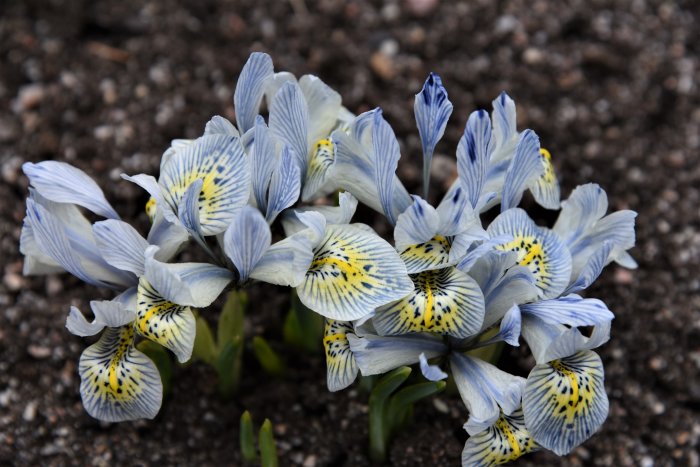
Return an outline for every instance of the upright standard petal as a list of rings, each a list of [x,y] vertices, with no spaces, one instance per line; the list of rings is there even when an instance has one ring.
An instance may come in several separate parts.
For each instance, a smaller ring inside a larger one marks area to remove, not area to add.
[[[274,71],[272,60],[268,54],[256,52],[251,54],[248,60],[244,66],[237,82],[234,94],[234,104],[237,123],[241,134],[245,133],[254,126],[255,119],[259,112],[260,105],[267,82],[273,75]]]
[[[173,352],[181,364],[190,359],[193,348],[196,330],[195,318],[189,306],[182,306],[164,299],[157,290],[155,290],[145,277],[140,277],[137,294],[137,317],[135,326],[140,335],[167,348]]]
[[[502,92],[492,103],[493,110],[492,115],[495,144],[493,158],[496,161],[509,158],[518,140],[518,134],[516,126],[516,111],[515,104],[511,97],[505,92]]]
[[[145,277],[148,281],[165,299],[183,306],[190,306],[200,308],[210,305],[231,281],[234,276],[227,270],[207,263],[163,263],[155,259],[154,255],[158,252],[158,247],[150,246],[146,251]]]
[[[333,320],[326,320],[323,342],[326,356],[327,376],[327,384],[330,391],[333,392],[344,389],[354,382],[358,373],[358,367],[350,348],[349,342],[347,336],[354,332],[353,327],[351,323]]]
[[[372,133],[373,155],[375,163],[375,169],[374,174],[380,202],[384,213],[391,224],[395,224],[398,214],[403,210],[394,205],[394,182],[396,171],[400,157],[400,150],[398,142],[392,129],[383,117],[380,108],[374,115],[372,129]]]
[[[254,134],[254,141],[252,149],[249,155],[250,159],[252,186],[253,192],[258,208],[264,213],[267,209],[267,196],[271,178],[276,166],[276,160],[275,145],[270,135],[270,132],[261,115],[255,119]]]
[[[569,327],[559,324],[548,323],[534,316],[525,314],[522,318],[522,324],[521,333],[530,348],[535,360],[539,365],[553,360],[566,358],[580,351],[594,349],[602,345],[610,339],[611,321],[604,321],[595,324],[589,337],[584,336],[577,327]]]
[[[245,282],[271,244],[271,233],[269,227],[261,213],[257,210],[249,206],[245,206],[226,231],[224,235],[223,249],[226,254],[238,271],[240,283]]]
[[[347,337],[352,352],[363,376],[382,374],[402,366],[418,363],[422,354],[428,359],[446,355],[448,351],[447,346],[441,338],[430,334],[415,334],[403,336],[378,336],[371,334],[366,334],[361,337],[349,333]]]
[[[465,338],[476,334],[482,326],[484,314],[484,299],[481,291],[475,281],[466,274],[454,268],[427,271],[411,276],[414,286],[413,292],[396,302],[377,309],[373,322],[380,335],[397,335],[418,332],[434,332],[459,338]]]
[[[426,80],[420,93],[416,94],[414,104],[414,113],[423,149],[423,170],[424,196],[427,197],[430,178],[430,168],[435,147],[444,134],[445,128],[453,109],[453,105],[448,98],[447,92],[442,83],[440,76],[431,72]]]
[[[313,212],[321,214],[325,219],[327,224],[346,224],[350,223],[358,205],[358,201],[353,195],[348,192],[340,192],[338,196],[338,206],[316,206],[304,207],[286,211],[282,218],[283,227],[286,235],[291,235],[308,227],[299,219],[297,213]]]
[[[588,259],[577,275],[573,271],[571,282],[563,294],[576,293],[588,288],[599,276],[607,263],[613,248],[612,242],[604,241],[594,252]]]
[[[501,414],[496,422],[486,430],[469,437],[462,452],[462,467],[489,467],[504,464],[517,459],[527,453],[539,450],[531,434],[527,429],[522,409],[518,409],[510,415]]]
[[[163,196],[174,211],[178,208],[187,188],[197,179],[201,179],[203,183],[199,199],[199,221],[203,235],[214,235],[224,232],[239,209],[247,203],[249,195],[250,175],[247,157],[238,139],[234,137],[222,135],[202,136],[183,150],[177,152],[163,169],[159,182],[163,187]]]
[[[285,209],[291,206],[298,200],[301,188],[301,176],[299,167],[297,163],[295,154],[293,149],[286,145],[282,151],[278,165],[271,178],[269,192],[266,215],[266,220],[270,224],[276,219],[277,215]]]
[[[464,133],[458,145],[457,152],[457,160],[460,184],[466,195],[472,208],[476,209],[484,187],[487,168],[494,148],[492,140],[492,132],[491,123],[487,112],[480,110],[472,113],[467,122]]]
[[[509,416],[519,408],[525,379],[505,372],[492,365],[477,358],[470,357],[454,351],[450,357],[452,372],[458,391],[470,414],[469,418],[464,428],[472,436],[487,429],[497,421],[502,412]]]
[[[525,130],[521,135],[516,148],[515,153],[506,171],[501,202],[501,213],[518,205],[522,197],[524,191],[532,181],[541,177],[544,172],[544,168],[541,163],[540,158],[540,146],[539,139],[533,131],[529,130]]]
[[[130,225],[122,221],[111,219],[98,222],[93,225],[93,231],[98,247],[103,258],[113,267],[131,272],[138,276],[142,275],[144,271],[145,251],[148,246],[148,242]]]
[[[273,99],[270,109],[269,125],[272,132],[282,143],[290,146],[294,151],[301,174],[306,174],[308,150],[307,142],[309,119],[308,108],[299,85],[295,82],[291,81],[284,83]]]
[[[29,179],[32,186],[45,198],[54,202],[75,204],[86,208],[98,215],[108,218],[119,219],[119,216],[106,199],[103,192],[92,178],[79,169],[67,163],[58,161],[44,161],[36,164],[30,162],[24,163],[22,167],[25,174]]]
[[[537,443],[559,455],[564,455],[593,435],[606,419],[609,405],[604,385],[604,372],[600,357],[593,351],[583,351],[574,355],[535,366],[528,376],[523,395],[523,408],[525,423]]]
[[[91,416],[103,421],[116,422],[146,418],[151,419],[156,416],[161,406],[163,391],[160,375],[154,363],[134,346],[135,329],[131,324],[118,328],[107,328],[98,342],[87,348],[80,357],[79,372],[81,379],[80,391],[84,407]]]
[[[554,232],[537,226],[522,209],[514,208],[500,214],[489,226],[487,231],[491,237],[506,235],[511,235],[515,240],[498,246],[499,250],[516,252],[518,264],[528,267],[537,280],[537,284],[543,298],[554,298],[560,295],[567,286],[571,275],[571,255],[560,239]]]
[[[328,137],[331,131],[336,125],[341,107],[342,98],[338,93],[327,85],[320,79],[313,75],[304,75],[299,80],[299,84],[308,107],[309,117],[309,125],[308,144],[310,146],[320,140]]]
[[[308,307],[327,318],[350,321],[364,317],[379,307],[403,297],[411,291],[413,286],[402,261],[394,249],[377,235],[353,226],[328,225],[322,242],[314,250],[314,257],[304,281],[297,289],[301,301]]]

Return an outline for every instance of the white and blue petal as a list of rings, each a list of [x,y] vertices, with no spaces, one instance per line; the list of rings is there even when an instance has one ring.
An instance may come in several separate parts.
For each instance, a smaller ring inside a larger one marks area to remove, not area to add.
[[[284,146],[282,150],[277,168],[272,175],[270,183],[266,214],[266,220],[270,224],[275,220],[278,214],[295,203],[299,198],[301,187],[301,175],[299,167],[297,163],[294,150],[288,146]]]
[[[523,314],[521,334],[530,348],[535,359],[538,364],[546,363],[553,360],[565,358],[584,350],[592,350],[602,345],[609,340],[610,335],[611,321],[603,321],[595,324],[589,336],[584,336],[578,328],[549,323],[531,315]]]
[[[376,308],[401,298],[410,292],[413,286],[402,260],[391,245],[376,235],[351,225],[328,225],[321,243],[314,250],[314,256],[304,281],[297,289],[300,300],[309,308],[328,318],[349,321],[361,318],[371,313]]]
[[[300,173],[305,174],[307,170],[307,161],[308,145],[307,141],[309,120],[308,107],[300,87],[296,82],[290,81],[283,84],[279,90],[274,96],[270,108],[269,126],[273,135],[286,145],[292,148],[296,157]]]
[[[74,335],[83,337],[95,335],[106,327],[110,327],[117,328],[129,324],[134,321],[135,315],[133,311],[127,309],[124,304],[117,300],[110,301],[91,301],[90,305],[94,315],[94,320],[89,323],[77,307],[71,306],[70,312],[66,321],[66,327]]]
[[[402,366],[418,363],[422,353],[428,359],[446,355],[449,350],[441,338],[430,334],[415,334],[404,336],[378,336],[370,334],[366,334],[361,337],[351,334],[347,335],[351,349],[361,373],[364,376],[382,374]]]
[[[457,268],[464,272],[469,272],[476,262],[476,261],[489,252],[494,250],[498,245],[512,241],[512,235],[503,235],[487,239],[476,246],[468,250],[467,252],[457,265]]]
[[[458,235],[472,228],[476,225],[481,226],[480,220],[476,211],[473,210],[471,206],[464,190],[457,179],[445,195],[438,206],[437,210],[440,220],[438,231],[445,236],[453,236]]]
[[[97,247],[89,222],[82,216],[74,205],[61,203],[55,203],[30,197],[27,201],[27,212],[26,223],[31,225],[31,231],[36,241],[35,245],[44,255],[49,257],[64,269],[85,282],[93,285],[118,289],[130,286],[135,282],[135,275],[110,266],[101,256]]]
[[[544,172],[544,168],[540,160],[540,146],[539,139],[533,131],[529,130],[525,130],[520,136],[514,155],[506,171],[501,202],[501,212],[516,207],[519,203],[526,188],[535,180],[542,176]]]
[[[256,52],[251,54],[248,60],[244,66],[237,82],[234,94],[234,104],[237,123],[241,134],[245,133],[254,126],[255,119],[258,114],[261,101],[268,81],[273,76],[274,68],[272,61],[269,55],[261,52]]]
[[[495,143],[493,158],[494,160],[509,159],[518,141],[518,134],[516,126],[516,110],[514,102],[507,93],[501,92],[500,96],[492,101],[492,105],[493,109],[492,114],[493,128]]]
[[[460,185],[465,192],[467,198],[472,208],[476,209],[484,187],[487,169],[494,147],[492,140],[492,132],[491,123],[487,112],[480,110],[472,113],[467,122],[464,133],[458,145],[457,152],[457,160]]]
[[[302,197],[302,201],[309,201],[321,195],[327,194],[331,190],[329,181],[330,171],[335,159],[335,145],[331,139],[324,138],[316,141],[310,154],[303,188]]]
[[[205,126],[204,135],[227,135],[231,136],[240,137],[239,132],[233,124],[227,119],[223,117],[216,115],[209,120]]]
[[[157,212],[147,238],[149,245],[154,245],[160,247],[155,257],[161,261],[168,261],[178,253],[183,245],[189,240],[189,233],[179,222],[173,223],[166,220],[162,212]]]
[[[536,365],[528,376],[523,395],[523,408],[525,423],[537,443],[559,455],[564,455],[593,435],[604,422],[608,414],[609,404],[604,385],[604,370],[600,357],[593,351],[583,351],[571,356]]]
[[[298,215],[300,213],[314,212],[322,215],[325,219],[326,224],[348,224],[350,223],[358,205],[358,201],[353,195],[348,192],[340,192],[338,196],[338,206],[314,206],[297,208],[293,210],[287,210],[282,217],[282,224],[286,235],[291,235],[308,227],[300,219]]]
[[[414,104],[414,112],[423,150],[423,172],[424,196],[427,196],[429,182],[431,162],[435,147],[444,134],[445,128],[453,109],[453,105],[448,98],[447,92],[442,83],[440,76],[431,72],[426,80],[420,93],[416,94]]]
[[[181,364],[190,359],[193,349],[196,331],[195,318],[189,306],[182,306],[164,299],[161,295],[148,281],[145,277],[141,277],[138,285],[136,319],[134,326],[140,335],[167,348],[173,352]]]
[[[245,206],[226,231],[224,235],[223,249],[226,254],[238,271],[239,277],[239,282],[245,282],[253,271],[271,244],[271,233],[268,225],[261,213],[250,206]]]
[[[39,275],[60,273],[65,271],[57,262],[43,252],[37,243],[29,218],[25,218],[23,224],[20,235],[20,243],[19,248],[22,255],[24,254],[23,275]]]
[[[164,191],[153,176],[142,174],[138,174],[134,176],[130,176],[122,174],[122,178],[139,186],[148,192],[155,204],[156,213],[154,216],[159,212],[166,221],[181,225],[176,213],[177,205],[171,205],[166,199]],[[174,159],[174,155],[169,160],[167,165]],[[161,167],[161,172],[164,170]],[[182,191],[184,194],[184,187]]]
[[[515,460],[525,454],[539,449],[531,434],[527,429],[522,409],[518,409],[510,415],[501,414],[496,422],[486,430],[469,437],[462,452],[462,467],[489,467],[504,464]]]
[[[142,275],[144,271],[145,251],[148,246],[148,242],[130,225],[122,221],[113,219],[98,222],[93,225],[93,232],[100,252],[105,261],[116,268],[132,272],[138,276]]]
[[[439,366],[435,365],[431,365],[428,360],[424,353],[419,354],[419,363],[421,371],[424,377],[430,381],[438,381],[442,380],[447,379],[449,375],[442,370]]]
[[[450,355],[450,362],[455,383],[462,399],[470,413],[468,421],[464,426],[465,430],[472,436],[487,429],[497,421],[502,411],[505,415],[510,415],[519,408],[525,379],[505,372],[485,361],[455,352]]]
[[[539,301],[521,305],[521,310],[523,314],[537,317],[547,323],[554,324],[563,324],[569,326],[591,326],[603,322],[611,321],[614,317],[612,313],[603,302],[597,299],[589,298],[585,299],[575,294],[571,294],[559,298]]]
[[[381,108],[374,113],[372,128],[372,142],[374,162],[374,172],[379,198],[384,214],[391,224],[395,224],[398,214],[404,210],[394,206],[394,180],[396,176],[396,171],[400,157],[400,150],[398,142],[394,133],[391,127],[382,115]]]
[[[604,241],[602,245],[590,256],[576,277],[572,274],[571,282],[563,294],[575,293],[583,290],[589,287],[598,277],[607,263],[613,248],[612,242]]]
[[[154,246],[149,246],[146,251],[145,277],[162,296],[169,301],[185,306],[190,306],[200,308],[210,305],[220,294],[233,278],[231,272],[223,268],[204,263],[163,263],[154,258],[158,248]]]
[[[113,422],[142,419],[153,419],[161,407],[163,391],[160,375],[154,363],[134,346],[135,329],[131,324],[118,328],[107,328],[98,342],[87,348],[80,357],[79,372],[81,379],[80,391],[84,407],[91,416],[102,421]]]
[[[398,301],[377,309],[372,322],[380,335],[398,335],[419,332],[433,332],[458,338],[465,338],[476,334],[481,328],[484,316],[484,298],[478,285],[471,277],[455,268],[442,268],[444,269],[426,271],[419,274],[411,275],[414,287],[412,292]]]
[[[344,389],[354,382],[358,373],[358,366],[352,353],[348,339],[348,335],[353,333],[353,328],[352,323],[334,320],[326,320],[323,341],[326,356],[327,376],[327,384],[329,391],[334,392]]]
[[[273,171],[277,165],[275,147],[274,141],[271,138],[269,129],[261,116],[257,116],[253,132],[253,145],[249,156],[250,160],[252,188],[253,192],[258,208],[264,213],[267,209],[267,202],[268,190]]]
[[[522,209],[514,208],[500,214],[489,226],[487,231],[491,237],[509,235],[513,237],[512,241],[496,246],[503,251],[512,251],[516,252],[519,265],[528,267],[537,280],[537,285],[543,298],[554,298],[560,295],[568,285],[571,277],[572,261],[569,251],[555,232],[537,226]]]
[[[309,121],[308,143],[309,147],[319,141],[328,137],[336,124],[341,107],[342,98],[339,93],[332,89],[319,78],[313,75],[303,75],[299,80],[299,84],[308,107]]]
[[[396,249],[401,252],[410,246],[427,242],[437,235],[440,219],[437,211],[423,199],[417,196],[413,196],[413,204],[398,216],[394,230],[394,239]]]
[[[54,202],[75,204],[86,208],[98,215],[108,218],[119,219],[119,216],[106,199],[103,192],[94,180],[81,170],[67,163],[58,161],[44,161],[39,163],[28,162],[23,164],[22,169],[32,185],[42,197]]]

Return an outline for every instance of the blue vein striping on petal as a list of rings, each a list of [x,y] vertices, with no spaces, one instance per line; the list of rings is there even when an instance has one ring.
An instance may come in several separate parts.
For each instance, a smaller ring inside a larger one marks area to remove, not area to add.
[[[264,53],[256,52],[251,55],[242,70],[238,80],[234,94],[234,104],[238,126],[241,134],[246,133],[254,124],[264,92],[266,81],[273,76],[274,68],[270,56]]]
[[[330,391],[333,392],[341,390],[353,383],[358,373],[358,367],[354,357],[351,351],[347,335],[355,332],[351,323],[329,319],[326,321],[323,342],[326,356],[327,376],[327,384]]]

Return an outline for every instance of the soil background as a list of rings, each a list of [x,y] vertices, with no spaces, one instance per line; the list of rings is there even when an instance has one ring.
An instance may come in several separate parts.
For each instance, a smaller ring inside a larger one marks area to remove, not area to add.
[[[106,425],[93,420],[82,410],[78,390],[77,360],[88,342],[68,334],[63,325],[71,303],[87,311],[89,300],[105,295],[69,276],[24,278],[18,242],[28,185],[20,163],[48,159],[68,161],[95,177],[121,215],[145,229],[144,193],[119,177],[120,172],[157,174],[160,155],[173,138],[198,136],[212,114],[233,118],[232,93],[239,71],[252,50],[271,53],[277,70],[316,74],[342,94],[346,107],[357,113],[380,105],[402,144],[400,175],[411,189],[418,187],[420,147],[413,115],[413,98],[430,70],[441,74],[455,108],[435,161],[433,185],[439,188],[454,174],[454,149],[470,112],[489,104],[504,89],[517,101],[519,128],[533,128],[553,155],[565,198],[577,184],[594,181],[608,191],[611,209],[638,210],[638,242],[632,253],[641,267],[633,272],[610,266],[587,295],[602,298],[616,314],[611,341],[601,349],[611,406],[608,421],[594,437],[563,459],[545,452],[524,456],[517,465],[698,466],[700,431],[700,105],[698,57],[700,3],[691,1],[375,1],[341,1],[1,0],[0,5],[0,273],[0,465],[242,465],[237,443],[240,412],[248,408],[258,424],[267,416],[273,421],[282,465],[326,466],[367,465],[367,395],[356,387],[333,395],[326,390],[323,354],[297,354],[284,349],[279,336],[289,297],[278,288],[253,287],[247,335],[263,335],[288,358],[289,372],[285,379],[269,378],[248,354],[241,396],[224,402],[215,393],[215,373],[199,363],[177,369],[172,392],[155,421]],[[441,394],[436,400],[417,404],[414,423],[395,438],[390,455],[390,465],[459,465],[467,414],[457,394]],[[504,353],[501,364],[525,376],[533,362],[523,347]],[[552,215],[540,210],[537,216],[551,221]]]

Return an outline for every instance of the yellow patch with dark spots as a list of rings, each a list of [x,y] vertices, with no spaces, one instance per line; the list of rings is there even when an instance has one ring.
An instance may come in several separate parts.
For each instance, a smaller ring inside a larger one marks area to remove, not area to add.
[[[326,320],[323,342],[326,356],[327,375],[328,385],[330,390],[335,391],[343,388],[352,383],[357,375],[358,369],[355,359],[350,349],[347,333],[353,332],[353,328],[350,323],[336,320]]]
[[[484,299],[478,285],[466,274],[453,267],[436,270],[430,270],[411,275],[414,286],[414,291],[399,301],[378,309],[373,320],[378,332],[383,335],[397,335],[418,332],[432,332],[462,338],[469,337],[478,331],[483,321],[484,311]]]
[[[155,198],[152,197],[151,196],[145,206],[145,211],[150,221],[153,222],[155,218],[156,212],[156,202]]]
[[[410,246],[400,253],[401,257],[410,273],[418,272],[445,267],[449,261],[449,255],[451,244],[449,239],[441,235],[437,235],[427,242]]]
[[[551,279],[552,275],[548,263],[548,256],[543,244],[542,239],[532,235],[516,235],[514,241],[497,246],[496,248],[503,251],[513,251],[517,253],[517,261],[519,265],[528,267],[536,279],[538,287],[544,290],[548,288],[551,284]]]
[[[526,429],[522,410],[520,408],[508,417],[502,413],[494,425],[487,429],[469,438],[463,452],[463,466],[477,466],[481,467],[505,464],[517,459],[527,453],[534,451],[538,448],[531,435]]]

